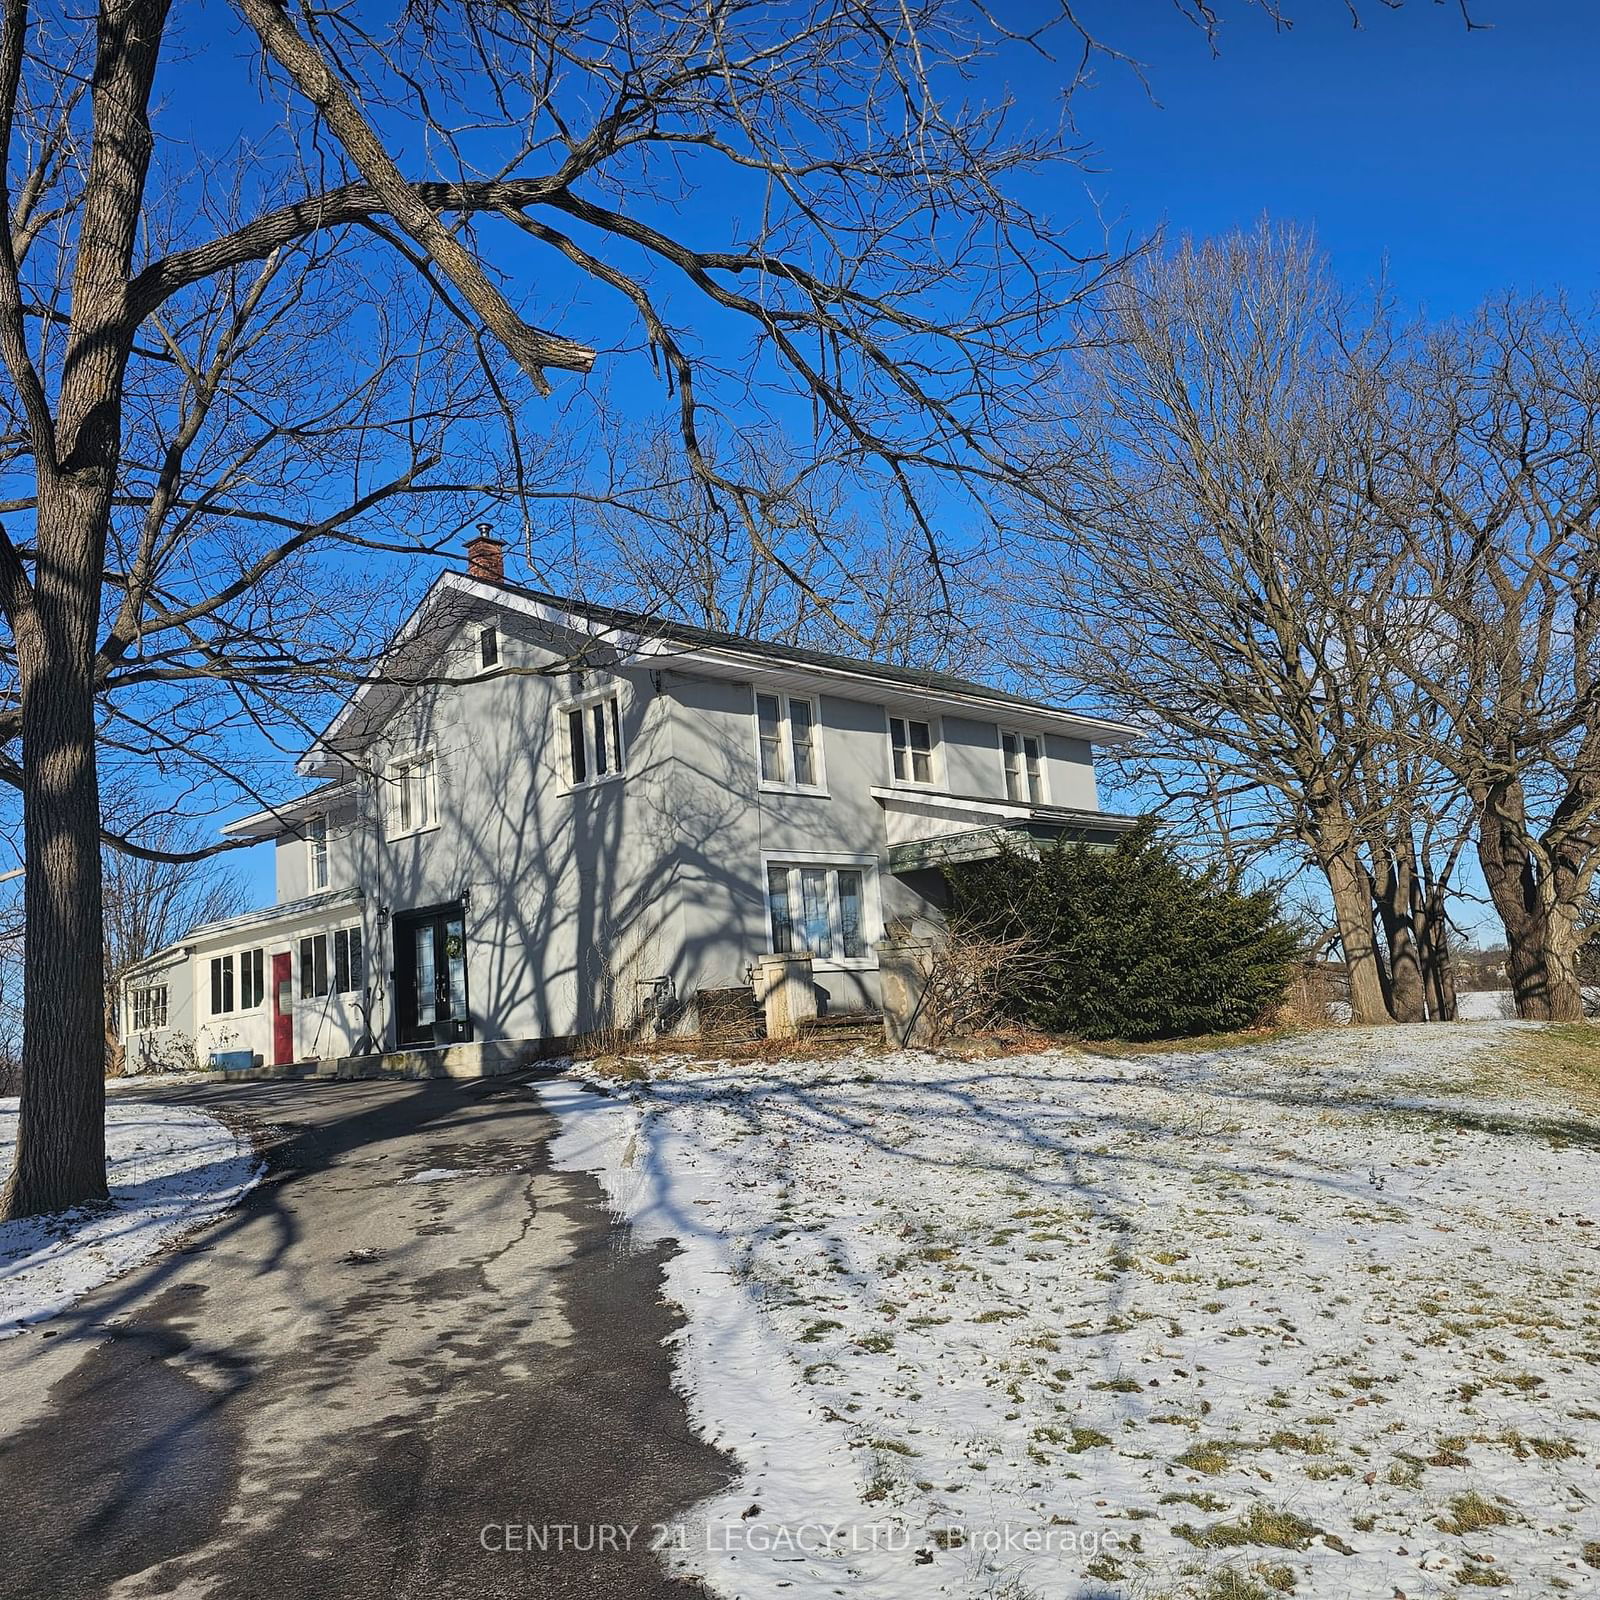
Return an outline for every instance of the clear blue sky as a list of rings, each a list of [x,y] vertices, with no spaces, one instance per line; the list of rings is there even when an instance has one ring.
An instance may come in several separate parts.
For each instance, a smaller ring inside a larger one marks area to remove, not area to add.
[[[1468,34],[1455,5],[1413,0],[1394,13],[1375,0],[1359,0],[1365,26],[1353,29],[1342,0],[1285,0],[1296,26],[1279,32],[1262,13],[1230,4],[1217,58],[1209,59],[1193,28],[1159,0],[1102,7],[1109,28],[1147,62],[1152,99],[1128,73],[1102,66],[1097,86],[1074,101],[1080,126],[1100,151],[1077,194],[1063,193],[1051,209],[1066,216],[1087,192],[1141,233],[1160,224],[1205,235],[1252,222],[1263,213],[1314,224],[1342,276],[1366,279],[1387,261],[1397,291],[1439,316],[1462,312],[1496,289],[1562,286],[1588,294],[1600,287],[1600,142],[1596,136],[1596,77],[1600,70],[1600,9],[1589,0],[1476,0],[1474,16],[1494,27]],[[1041,62],[1011,85],[1021,102],[1057,93],[1060,73]]]

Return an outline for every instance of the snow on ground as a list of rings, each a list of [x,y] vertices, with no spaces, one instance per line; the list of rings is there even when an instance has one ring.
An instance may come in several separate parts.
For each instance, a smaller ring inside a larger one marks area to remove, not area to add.
[[[1516,1023],[1332,1032],[1236,1050],[1111,1058],[1062,1052],[968,1061],[912,1053],[758,1064],[650,1063],[651,1081],[600,1094],[568,1081],[547,1090],[563,1121],[557,1163],[596,1172],[642,1239],[677,1238],[665,1292],[686,1310],[677,1368],[696,1428],[736,1457],[742,1476],[667,1540],[672,1564],[743,1600],[831,1595],[1268,1600],[1275,1594],[1413,1599],[1497,1587],[1512,1595],[1600,1594],[1600,1128],[1554,1096],[1532,1108],[1495,1064],[1524,1040]]]
[[[106,1128],[110,1205],[0,1224],[0,1339],[17,1334],[31,1324],[60,1313],[86,1292],[136,1267],[175,1238],[233,1205],[257,1180],[261,1170],[247,1141],[201,1111],[120,1099],[107,1103]],[[0,1097],[0,1183],[9,1175],[14,1159],[18,1100]]]

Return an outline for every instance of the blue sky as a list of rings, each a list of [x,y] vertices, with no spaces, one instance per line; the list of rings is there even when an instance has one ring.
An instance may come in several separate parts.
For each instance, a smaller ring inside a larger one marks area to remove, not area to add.
[[[1226,0],[1218,54],[1167,0],[1101,0],[1091,8],[1107,37],[1144,60],[1149,89],[1127,68],[1105,63],[1073,103],[1080,131],[1096,148],[1084,171],[1068,171],[1029,198],[1062,223],[1099,211],[1134,238],[1161,227],[1205,235],[1252,223],[1263,214],[1314,225],[1341,276],[1359,282],[1385,270],[1401,299],[1441,317],[1462,313],[1496,290],[1564,287],[1586,297],[1600,288],[1600,240],[1593,79],[1600,60],[1600,9],[1587,0],[1474,0],[1475,17],[1493,27],[1468,33],[1454,4],[1412,0],[1396,13],[1377,0],[1359,0],[1364,27],[1353,28],[1343,0],[1285,0],[1297,22],[1280,30],[1258,9]],[[1065,70],[1059,62],[1016,57],[973,87],[984,99],[1010,92],[1021,115],[1050,121],[1058,108]],[[204,9],[185,18],[192,43],[246,54],[236,23],[225,10]],[[238,107],[212,102],[206,79],[187,78],[179,90],[202,124],[212,111],[230,123]],[[262,849],[237,862],[256,896],[271,898],[271,854]],[[212,79],[217,97],[238,87],[231,71]],[[706,206],[705,233],[715,237],[716,209]]]

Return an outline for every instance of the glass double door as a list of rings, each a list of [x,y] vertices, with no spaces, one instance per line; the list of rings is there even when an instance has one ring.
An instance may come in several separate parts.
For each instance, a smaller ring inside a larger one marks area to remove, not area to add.
[[[442,1045],[464,1041],[470,1037],[463,911],[459,903],[397,915],[394,920],[398,1042],[402,1045]]]

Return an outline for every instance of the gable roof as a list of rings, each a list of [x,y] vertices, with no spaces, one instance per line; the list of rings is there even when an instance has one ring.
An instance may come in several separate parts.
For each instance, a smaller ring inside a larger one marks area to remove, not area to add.
[[[306,774],[331,773],[393,709],[405,691],[404,678],[421,676],[424,662],[437,654],[441,635],[431,624],[453,625],[495,607],[607,644],[622,660],[660,668],[679,666],[713,676],[817,685],[834,682],[844,694],[868,692],[891,699],[917,700],[1045,727],[1104,746],[1127,744],[1141,735],[1132,725],[1089,715],[963,677],[800,646],[753,639],[570,596],[564,596],[451,571],[438,578],[386,650],[379,668],[352,692],[300,765]]]

